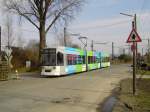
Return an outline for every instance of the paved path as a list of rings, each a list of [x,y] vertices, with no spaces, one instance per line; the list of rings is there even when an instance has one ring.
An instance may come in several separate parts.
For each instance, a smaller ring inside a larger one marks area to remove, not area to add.
[[[96,112],[98,107],[100,103],[102,103],[104,99],[110,95],[112,90],[117,86],[118,86],[120,80],[130,77],[128,70],[129,69],[127,65],[115,65],[109,68],[92,71],[79,74],[77,74],[70,76],[54,78],[41,78],[38,74],[30,75],[23,75],[20,80],[12,80],[4,82],[0,82],[0,112]]]

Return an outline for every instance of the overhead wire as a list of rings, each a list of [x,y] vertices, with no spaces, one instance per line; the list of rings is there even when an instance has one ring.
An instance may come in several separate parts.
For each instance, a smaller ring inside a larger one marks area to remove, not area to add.
[[[141,31],[143,34],[144,36],[144,29],[147,24],[146,25],[146,21],[142,21],[145,20],[145,17],[146,19],[148,15],[143,15],[141,14],[145,14],[146,10],[145,11],[146,0],[143,0],[143,5],[142,3],[141,8],[139,12],[139,21],[140,19],[139,23],[141,30]],[[147,20],[148,20],[149,19],[147,19]]]
[[[115,23],[103,25],[90,26],[86,27],[82,27],[79,29],[92,29],[95,28],[93,29],[100,28],[107,28],[115,26],[122,24],[128,23],[130,20],[123,20],[125,21],[120,21]],[[74,29],[76,28],[72,28],[70,29]]]

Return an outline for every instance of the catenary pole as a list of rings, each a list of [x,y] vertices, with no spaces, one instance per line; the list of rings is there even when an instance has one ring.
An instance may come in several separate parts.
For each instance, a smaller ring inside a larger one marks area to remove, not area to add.
[[[112,60],[114,60],[114,42],[112,42]]]
[[[94,41],[92,39],[91,46],[91,50],[94,51]]]
[[[67,46],[66,39],[66,27],[64,27],[64,46],[66,47]]]
[[[1,46],[2,46],[1,43],[1,25],[0,27],[0,62],[1,60],[2,53]]]

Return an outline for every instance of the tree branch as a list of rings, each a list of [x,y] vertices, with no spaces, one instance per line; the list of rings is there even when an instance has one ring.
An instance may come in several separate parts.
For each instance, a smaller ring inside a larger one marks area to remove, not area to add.
[[[51,23],[47,28],[46,30],[46,34],[52,26],[57,20],[61,15],[62,14],[66,11],[64,10],[66,10],[76,4],[73,2],[71,3],[62,9],[60,10]]]

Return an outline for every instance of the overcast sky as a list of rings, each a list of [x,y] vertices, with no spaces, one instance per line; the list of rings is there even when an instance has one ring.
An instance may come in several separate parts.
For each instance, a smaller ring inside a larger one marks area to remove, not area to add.
[[[71,22],[67,28],[67,32],[70,33],[77,33],[82,35],[88,37],[88,49],[90,50],[91,39],[97,42],[108,42],[108,44],[106,45],[95,45],[95,50],[107,51],[111,53],[111,42],[114,42],[116,47],[115,52],[118,53],[118,49],[117,47],[124,47],[126,44],[126,40],[131,30],[131,23],[133,18],[121,15],[120,16],[120,12],[134,15],[136,12],[137,16],[137,26],[138,32],[142,39],[143,38],[150,38],[150,0],[88,0],[82,9],[82,10],[76,17],[76,19]],[[38,33],[34,27],[29,23],[24,21],[21,28],[19,28],[19,29],[23,29],[22,31],[22,35],[25,41],[27,41],[31,39],[39,39],[38,37]],[[47,40],[48,46],[51,46],[58,43],[57,42],[55,37],[55,33],[56,32],[50,31],[47,36]],[[146,41],[142,41],[144,42],[140,43],[139,50],[140,52],[142,47],[145,47],[146,50]],[[73,41],[79,43],[77,44],[81,44],[77,37],[72,37]],[[4,19],[0,18],[0,23],[2,27],[3,25],[3,20]],[[16,24],[15,28],[15,32],[18,32],[18,26]],[[1,17],[5,14],[1,13]]]

